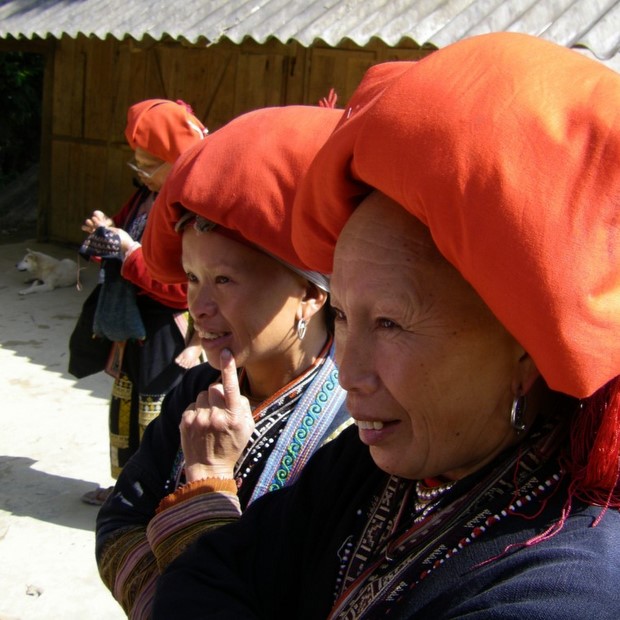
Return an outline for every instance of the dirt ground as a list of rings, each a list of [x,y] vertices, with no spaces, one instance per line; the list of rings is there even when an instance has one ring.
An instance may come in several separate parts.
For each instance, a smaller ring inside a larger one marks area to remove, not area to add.
[[[58,257],[76,258],[75,250],[31,241],[8,243],[4,238],[0,248],[0,373],[1,380],[0,429],[0,620],[102,619],[113,620],[126,617],[99,579],[94,558],[94,525],[98,508],[80,502],[80,495],[99,484],[110,485],[107,432],[107,402],[112,380],[104,372],[78,381],[67,373],[68,354],[67,343],[83,301],[96,282],[96,268],[91,266],[81,272],[82,292],[72,287],[22,297],[17,294],[24,286],[25,274],[18,272],[14,266],[24,255],[27,247]]]

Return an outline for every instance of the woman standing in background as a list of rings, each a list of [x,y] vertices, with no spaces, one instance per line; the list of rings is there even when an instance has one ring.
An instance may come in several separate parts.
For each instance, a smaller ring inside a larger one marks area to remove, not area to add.
[[[186,103],[152,98],[129,107],[125,136],[135,155],[128,164],[136,174],[141,186],[118,213],[111,218],[97,209],[84,223],[81,229],[90,234],[103,227],[119,237],[120,245],[120,276],[136,286],[137,303],[146,333],[146,339],[114,342],[112,356],[115,368],[109,416],[111,476],[117,478],[126,462],[137,450],[143,430],[159,414],[164,395],[178,383],[187,369],[199,361],[201,350],[198,340],[192,341],[188,338],[187,289],[186,284],[162,284],[151,277],[144,261],[140,242],[153,204],[171,169],[172,165],[183,151],[204,139],[208,132]],[[113,489],[99,487],[81,497],[86,503],[101,505]]]

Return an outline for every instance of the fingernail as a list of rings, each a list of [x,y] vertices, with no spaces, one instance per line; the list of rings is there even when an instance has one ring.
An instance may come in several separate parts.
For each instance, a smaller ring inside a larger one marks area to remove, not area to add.
[[[229,362],[232,357],[232,353],[229,349],[225,348],[226,349],[222,349],[220,356],[220,360],[223,362]]]

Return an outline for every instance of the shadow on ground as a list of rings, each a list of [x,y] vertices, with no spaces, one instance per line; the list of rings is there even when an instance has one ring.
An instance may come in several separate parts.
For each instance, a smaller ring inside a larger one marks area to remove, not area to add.
[[[17,457],[2,455],[0,459],[0,486],[2,490],[0,497],[0,511],[5,511],[15,516],[29,517],[58,525],[90,531],[94,531],[97,507],[84,504],[80,500],[81,495],[97,486],[93,481],[79,480],[50,474],[36,469],[36,461],[26,457]]]

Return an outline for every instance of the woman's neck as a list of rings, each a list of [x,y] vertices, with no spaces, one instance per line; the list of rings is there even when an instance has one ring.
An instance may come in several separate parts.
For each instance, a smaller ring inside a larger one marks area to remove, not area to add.
[[[271,359],[265,363],[245,367],[246,375],[246,386],[247,392],[245,396],[253,403],[261,402],[271,397],[281,389],[300,376],[314,364],[321,353],[328,339],[328,333],[324,330],[322,334],[306,335],[303,341],[298,341],[298,346],[292,346],[277,358]]]
[[[141,203],[137,212],[137,214],[141,214],[145,212],[149,212],[154,202],[156,195],[155,193],[151,192]]]

